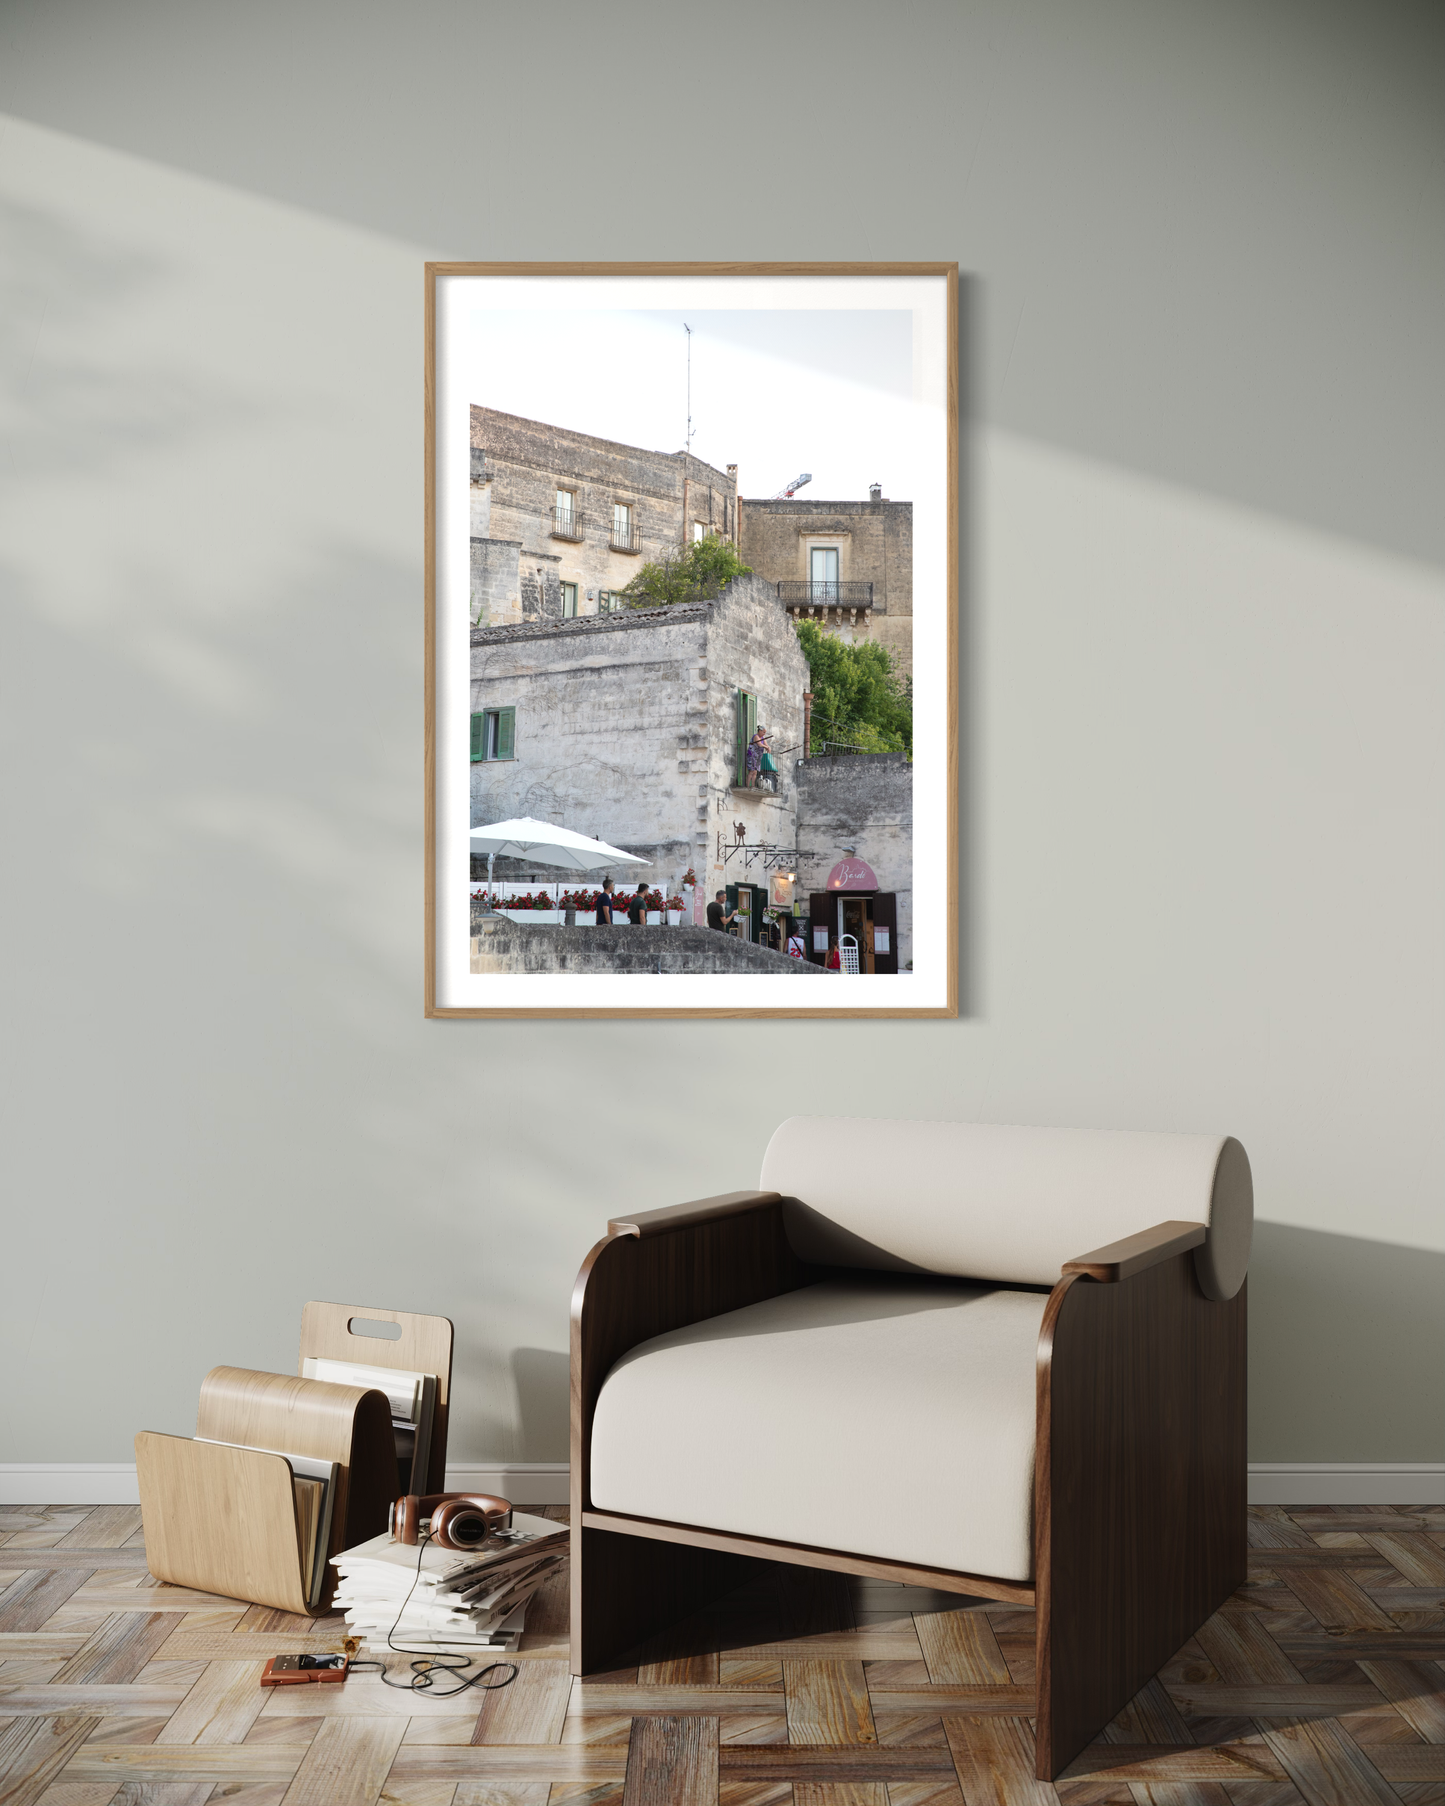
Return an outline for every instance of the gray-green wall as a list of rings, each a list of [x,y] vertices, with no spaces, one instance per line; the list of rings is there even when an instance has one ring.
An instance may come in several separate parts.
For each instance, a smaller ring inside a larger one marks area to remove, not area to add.
[[[0,23],[4,497],[4,1242],[2,1462],[126,1461],[138,1426],[185,1430],[211,1364],[290,1365],[303,1300],[342,1297],[450,1313],[459,1325],[457,1460],[562,1458],[567,1300],[576,1264],[609,1213],[751,1183],[772,1126],[800,1109],[1233,1132],[1252,1153],[1263,1225],[1253,1287],[1255,1460],[1437,1462],[1441,1457],[1442,681],[1442,11],[1384,0],[1124,4],[554,4],[11,0]],[[958,259],[966,290],[964,1014],[946,1023],[426,1022],[421,1019],[421,264],[424,257]]]

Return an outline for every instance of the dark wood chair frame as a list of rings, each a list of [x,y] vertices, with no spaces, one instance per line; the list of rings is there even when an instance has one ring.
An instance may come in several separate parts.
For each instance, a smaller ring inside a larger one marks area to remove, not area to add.
[[[839,1270],[809,1266],[792,1254],[779,1193],[748,1190],[615,1220],[582,1264],[573,1296],[571,1335],[572,1672],[601,1673],[750,1576],[758,1558],[892,1580],[1035,1607],[1037,1627],[1037,1776],[1051,1781],[1245,1579],[1246,1296],[1211,1302],[1197,1283],[1192,1252],[1206,1237],[1202,1223],[1169,1222],[1066,1263],[1047,1303],[1038,1346],[1033,1583],[1022,1583],[596,1510],[590,1494],[590,1443],[596,1401],[607,1372],[626,1351],[657,1335],[797,1289]]]

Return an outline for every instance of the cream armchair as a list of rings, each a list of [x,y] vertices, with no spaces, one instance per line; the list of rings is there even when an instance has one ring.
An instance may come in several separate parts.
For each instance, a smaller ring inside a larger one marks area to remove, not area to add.
[[[594,1673],[746,1576],[739,1558],[759,1557],[905,1581],[1037,1607],[1038,1776],[1050,1780],[1245,1578],[1245,1280],[1252,1226],[1252,1184],[1245,1151],[1233,1138],[801,1117],[779,1127],[765,1155],[759,1188],[616,1220],[585,1262],[574,1293],[572,1339],[573,1672]]]

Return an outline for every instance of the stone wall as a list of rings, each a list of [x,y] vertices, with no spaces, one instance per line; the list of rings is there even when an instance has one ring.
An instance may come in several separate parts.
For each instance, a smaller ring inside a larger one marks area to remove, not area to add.
[[[902,674],[912,673],[912,502],[880,502],[766,501],[744,498],[740,504],[740,555],[756,574],[775,585],[781,581],[808,581],[810,574],[809,552],[813,545],[836,545],[839,551],[839,581],[873,583],[874,608],[868,620],[846,608],[818,616],[818,624],[848,641],[870,639],[884,646],[895,658]]]
[[[471,818],[473,825],[523,815],[556,822],[652,861],[642,872],[656,885],[674,885],[691,866],[710,892],[743,872],[739,861],[720,858],[719,836],[735,847],[740,824],[746,843],[795,846],[796,778],[807,667],[792,627],[767,584],[747,576],[734,581],[715,602],[479,630],[472,634],[471,708],[515,707],[515,758],[471,765]],[[735,786],[738,690],[757,696],[759,722],[770,729],[780,756],[779,793]],[[633,867],[611,873],[620,884]]]
[[[747,974],[825,976],[817,966],[713,930],[689,926],[588,928],[521,924],[473,912],[470,968],[473,975],[582,973],[649,974]]]
[[[578,585],[578,614],[600,613],[601,598],[624,588],[644,562],[677,554],[691,537],[692,521],[731,537],[736,525],[736,479],[683,452],[653,452],[473,405],[471,413],[473,535],[520,542],[524,572],[532,555],[542,551],[558,559],[558,583]],[[611,544],[614,502],[629,505],[639,540],[636,552],[615,550]],[[573,539],[555,538],[554,508],[559,487],[573,494]]]
[[[799,890],[803,897],[824,887],[829,873],[850,845],[873,868],[882,890],[896,892],[900,971],[912,960],[912,766],[902,754],[840,756],[805,760],[797,774],[797,827]]]
[[[471,764],[472,824],[523,816],[559,823],[651,861],[648,868],[622,867],[610,874],[620,885],[634,871],[659,886],[672,883],[695,861],[696,806],[691,791],[689,736],[706,730],[706,708],[692,709],[706,665],[707,607],[702,606],[480,631],[472,635],[472,708],[515,707],[515,758]],[[587,879],[600,884],[601,870]]]
[[[736,854],[730,863],[719,855],[719,840],[736,847],[739,826],[747,843],[793,848],[796,840],[796,765],[802,751],[802,697],[808,682],[808,667],[790,622],[778,606],[775,592],[760,578],[749,576],[734,579],[715,608],[709,637],[708,684],[709,742],[706,779],[697,778],[698,804],[707,806],[706,894],[745,874]],[[736,786],[737,698],[740,689],[757,697],[757,723],[769,730],[779,766],[778,792]]]
[[[522,615],[519,564],[520,541],[496,540],[473,535],[470,544],[470,618],[473,625],[496,625],[520,620]]]

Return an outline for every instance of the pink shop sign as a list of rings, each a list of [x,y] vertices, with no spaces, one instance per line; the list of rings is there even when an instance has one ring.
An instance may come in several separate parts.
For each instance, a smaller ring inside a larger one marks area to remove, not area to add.
[[[836,864],[829,874],[825,888],[828,892],[843,892],[876,891],[881,887],[871,867],[864,861],[855,857],[848,857]]]

